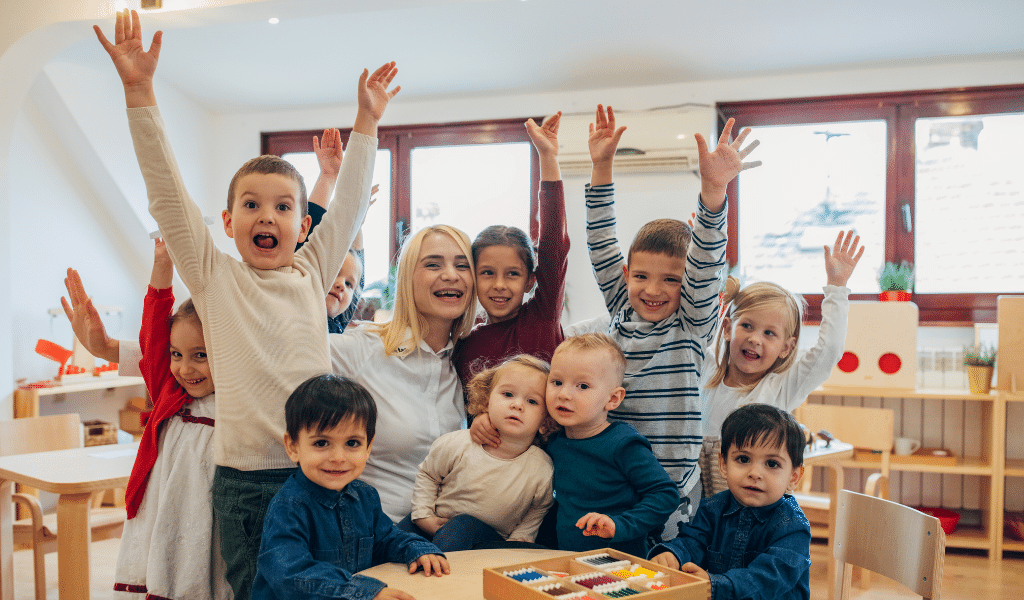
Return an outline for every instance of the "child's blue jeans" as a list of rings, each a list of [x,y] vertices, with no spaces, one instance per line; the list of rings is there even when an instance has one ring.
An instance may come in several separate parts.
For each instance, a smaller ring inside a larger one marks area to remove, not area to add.
[[[432,536],[423,531],[412,522],[411,515],[405,517],[397,526],[401,529],[421,536],[435,544],[443,552],[466,550],[471,550],[475,545],[485,542],[500,541],[504,539],[491,527],[477,518],[467,515],[458,515],[453,517]]]

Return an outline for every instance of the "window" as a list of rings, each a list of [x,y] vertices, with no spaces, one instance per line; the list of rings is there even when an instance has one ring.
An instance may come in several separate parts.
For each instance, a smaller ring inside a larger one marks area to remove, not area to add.
[[[856,229],[867,249],[849,284],[856,300],[875,299],[878,291],[876,275],[883,262],[909,261],[916,266],[914,300],[919,305],[922,324],[961,324],[996,321],[996,295],[1024,291],[1024,171],[1016,163],[1016,145],[1024,136],[1024,85],[989,88],[719,104],[724,117],[736,117],[738,125],[754,129],[751,137],[762,141],[755,155],[765,166],[744,172],[730,187],[729,260],[744,275],[774,281],[806,296],[810,306],[808,319],[818,319],[824,273],[821,247],[832,243],[839,229]]]
[[[539,184],[539,165],[523,124],[525,119],[503,121],[380,128],[373,181],[380,186],[376,202],[369,210],[363,229],[366,264],[365,285],[386,281],[404,237],[430,224],[448,224],[463,229],[472,240],[484,227],[494,224],[514,225],[528,232],[536,239],[535,219]],[[311,189],[320,170],[312,150],[312,137],[322,135],[322,130],[262,133],[262,153],[280,155],[295,164],[306,180],[307,189]],[[349,130],[342,130],[342,141],[347,144]]]

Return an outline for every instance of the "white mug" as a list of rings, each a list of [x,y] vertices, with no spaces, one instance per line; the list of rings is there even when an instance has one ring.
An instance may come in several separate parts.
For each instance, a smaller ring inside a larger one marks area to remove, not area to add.
[[[909,455],[916,451],[921,447],[921,444],[918,440],[910,438],[898,437],[894,439],[894,450],[896,455]]]

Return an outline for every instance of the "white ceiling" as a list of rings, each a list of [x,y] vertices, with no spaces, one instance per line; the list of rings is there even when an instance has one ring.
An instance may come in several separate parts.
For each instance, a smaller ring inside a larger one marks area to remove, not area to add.
[[[1024,0],[959,2],[928,0],[506,0],[269,0],[212,9],[143,14],[143,29],[147,40],[158,27],[165,31],[158,75],[213,110],[266,110],[283,107],[354,102],[355,81],[360,69],[396,59],[404,97],[428,97],[498,93],[516,94],[647,85],[863,67],[920,64],[1024,55]],[[77,61],[108,61],[94,39],[66,50]],[[281,18],[278,25],[268,24],[269,17]]]

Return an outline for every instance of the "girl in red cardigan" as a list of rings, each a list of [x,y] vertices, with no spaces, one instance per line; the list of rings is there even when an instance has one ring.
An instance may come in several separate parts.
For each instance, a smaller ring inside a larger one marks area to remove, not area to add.
[[[528,234],[515,227],[496,225],[483,229],[472,245],[478,301],[487,313],[486,321],[476,326],[469,336],[457,344],[452,358],[464,386],[474,375],[514,355],[528,354],[549,362],[555,349],[564,338],[560,322],[564,302],[565,276],[568,262],[569,240],[566,225],[563,187],[557,160],[558,146],[557,135],[561,111],[538,125],[530,118],[525,125],[539,156],[541,181],[539,196],[539,242],[536,254]],[[485,413],[472,422],[473,441],[497,447],[500,442],[498,431],[491,426]],[[531,299],[524,301],[524,297],[531,291],[535,292]]]

